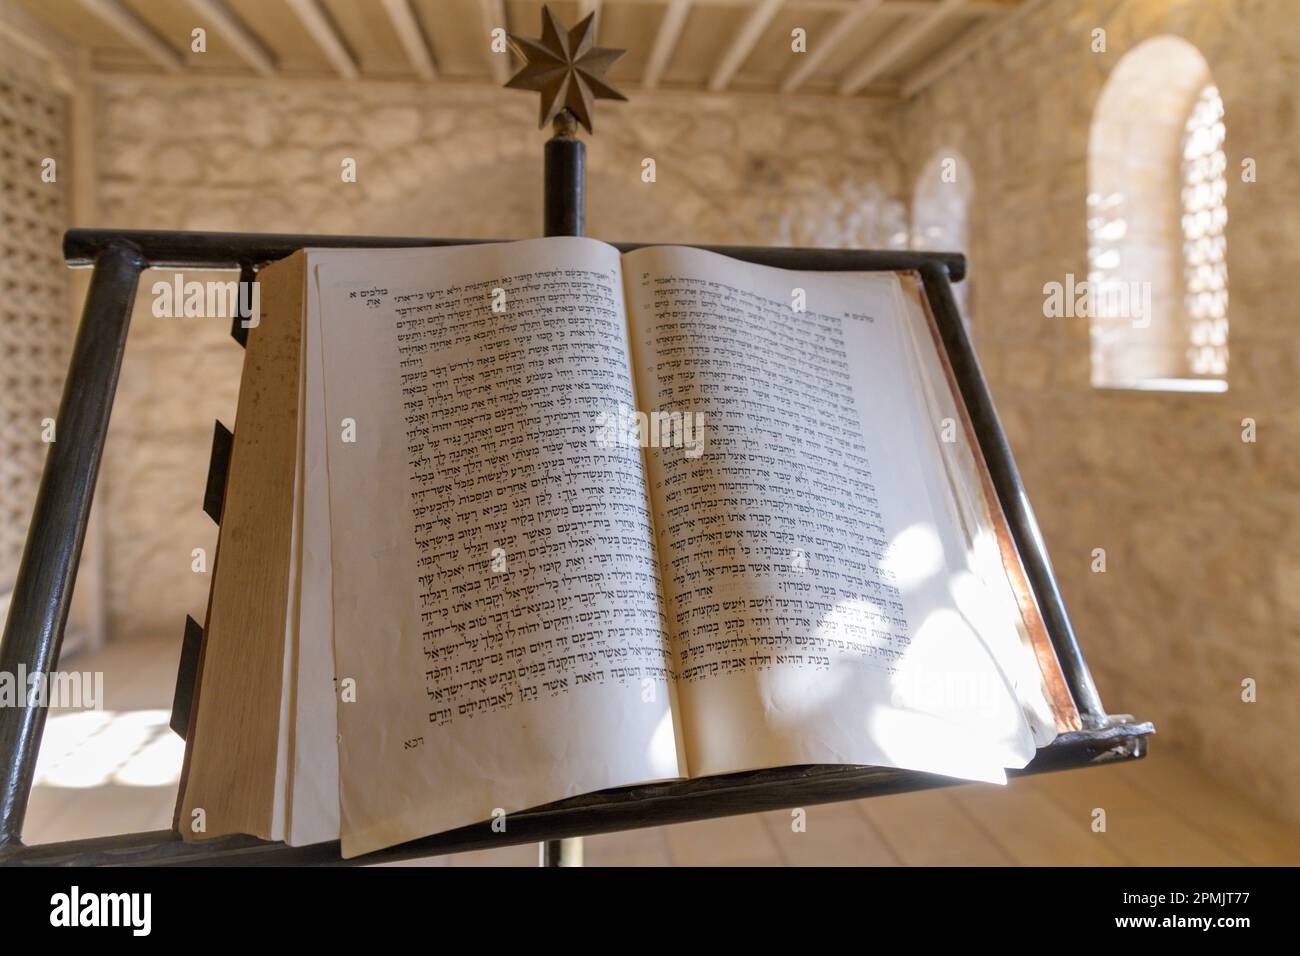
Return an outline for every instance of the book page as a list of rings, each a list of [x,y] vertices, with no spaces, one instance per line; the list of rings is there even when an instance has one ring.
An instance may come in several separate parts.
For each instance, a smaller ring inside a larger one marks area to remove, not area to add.
[[[919,437],[936,428],[916,390],[903,332],[897,277],[892,274],[801,273],[756,266],[698,250],[666,247],[634,251],[623,258],[640,408],[694,420],[699,454],[652,434],[648,465],[688,759],[693,776],[813,762],[899,767],[979,780],[1005,781],[1004,767],[1022,767],[1034,754],[1033,737],[1019,701],[983,634],[1015,627],[983,599],[948,487],[944,464]]]
[[[314,277],[316,268],[328,262],[347,262],[368,266],[392,260],[391,250],[309,249],[302,252],[307,258],[302,338],[297,519],[298,593],[290,637],[294,651],[291,670],[293,713],[285,841],[291,845],[305,845],[339,838],[337,726],[332,615],[332,579],[323,368],[318,287]]]
[[[411,251],[385,264],[328,262],[316,268],[321,314],[338,712],[341,835],[345,857],[490,818],[509,829],[508,814],[579,793],[683,776],[643,459],[639,448],[593,441],[593,422],[602,409],[633,402],[619,257],[614,248],[584,239],[549,239],[519,243]]]

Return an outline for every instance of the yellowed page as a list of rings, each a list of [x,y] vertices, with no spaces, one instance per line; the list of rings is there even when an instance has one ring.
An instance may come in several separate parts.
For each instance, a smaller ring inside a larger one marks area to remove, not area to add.
[[[287,765],[286,625],[293,586],[293,517],[304,257],[297,255],[263,270],[260,321],[250,332],[240,395],[194,714],[191,721],[183,783],[178,802],[177,826],[185,839],[200,839],[243,832],[274,840],[283,838]]]
[[[979,632],[982,627],[1015,627],[971,610],[967,543],[952,512],[943,463],[919,437],[935,427],[915,386],[894,275],[800,273],[755,266],[697,250],[668,247],[635,251],[623,259],[641,409],[702,415],[704,453],[693,459],[678,447],[649,448],[648,465],[688,759],[693,776],[810,762],[890,766],[995,782],[1033,757],[1033,739],[1016,695]]]
[[[633,401],[617,251],[587,239],[550,239],[511,244],[431,250],[380,265],[361,261],[317,266],[322,326],[338,709],[341,834],[345,857],[494,817],[508,829],[510,812],[593,790],[683,776],[641,450],[595,441],[592,427],[601,409]]]

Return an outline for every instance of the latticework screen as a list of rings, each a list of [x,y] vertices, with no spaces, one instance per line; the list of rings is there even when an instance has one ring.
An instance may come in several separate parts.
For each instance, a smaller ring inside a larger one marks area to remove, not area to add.
[[[60,254],[61,235],[67,224],[67,100],[44,81],[44,69],[7,45],[0,45],[0,331],[0,601],[12,588],[48,445],[43,438],[42,421],[56,414],[64,371],[68,337],[67,273]]]

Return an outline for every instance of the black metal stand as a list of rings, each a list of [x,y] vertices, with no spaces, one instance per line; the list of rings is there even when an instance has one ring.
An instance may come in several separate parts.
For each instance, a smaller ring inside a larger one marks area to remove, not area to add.
[[[544,151],[544,236],[583,236],[585,229],[585,144],[577,137],[577,121],[568,110],[561,110],[554,120],[552,137],[546,142]],[[582,836],[546,841],[540,846],[539,865],[545,867],[564,867],[581,866],[583,861]]]
[[[23,846],[20,837],[46,713],[42,706],[0,708],[0,862],[7,864],[362,864],[526,843],[542,843],[541,858],[546,865],[581,865],[580,836],[952,785],[952,778],[873,767],[792,767],[590,794],[510,816],[509,834],[494,833],[486,822],[344,862],[337,842],[294,848],[240,836],[186,844],[171,830],[32,847]],[[0,671],[49,673],[56,667],[139,277],[143,268],[239,269],[248,282],[255,268],[305,247],[382,248],[465,244],[456,239],[74,230],[65,235],[64,256],[72,267],[95,266],[56,423],[57,440],[47,460],[0,650]],[[1057,737],[1022,773],[1042,773],[1143,757],[1153,725],[1105,713],[1065,609],[1039,529],[948,285],[964,277],[964,257],[950,253],[701,246],[737,259],[778,267],[817,271],[918,270],[992,479],[1084,729]],[[562,114],[545,149],[545,232],[547,236],[583,234],[583,147],[567,114]],[[190,699],[181,685],[176,700]],[[638,244],[616,244],[624,252]]]
[[[561,110],[553,123],[553,136],[546,142],[544,151],[544,236],[583,236],[585,231],[585,144],[577,137],[577,122],[568,110]]]

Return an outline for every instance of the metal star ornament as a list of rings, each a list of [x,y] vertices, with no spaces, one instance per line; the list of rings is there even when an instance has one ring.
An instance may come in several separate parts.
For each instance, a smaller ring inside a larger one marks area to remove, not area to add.
[[[508,88],[541,92],[540,128],[544,128],[564,110],[568,110],[589,133],[593,132],[591,116],[594,99],[628,99],[604,80],[604,73],[625,51],[594,46],[594,13],[590,14],[568,32],[547,6],[542,9],[542,35],[540,39],[524,38],[509,34],[509,39],[526,65],[504,85]]]

